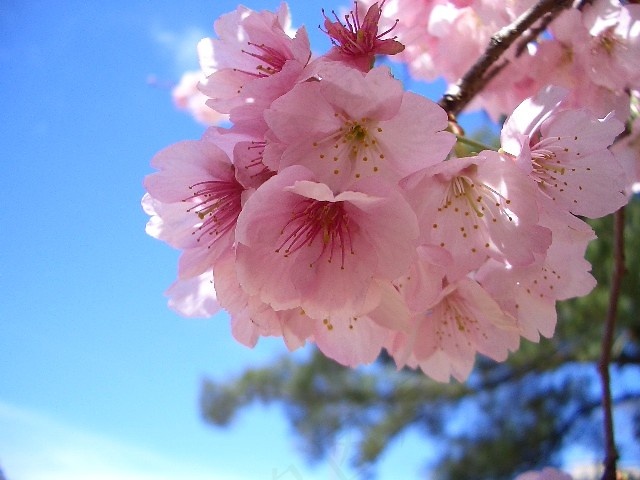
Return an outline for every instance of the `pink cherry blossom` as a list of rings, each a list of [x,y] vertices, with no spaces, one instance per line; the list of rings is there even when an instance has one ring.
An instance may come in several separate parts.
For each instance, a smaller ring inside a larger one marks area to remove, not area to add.
[[[426,311],[441,293],[443,288],[443,281],[448,269],[453,263],[453,259],[450,253],[443,248],[430,245],[420,245],[417,249],[417,256],[406,275],[393,282],[396,289],[402,294],[406,307],[413,312]]]
[[[503,264],[491,259],[480,269],[477,278],[495,301],[507,312],[515,318],[519,335],[533,342],[538,342],[541,335],[549,339],[553,336],[557,322],[556,299],[548,295],[549,289],[555,286],[553,282],[558,279],[557,271],[540,260],[534,266],[526,267],[513,267]],[[538,282],[545,276],[544,284]]]
[[[239,125],[235,124],[229,128],[209,127],[203,134],[201,140],[207,143],[212,144],[222,149],[232,161],[236,178],[241,185],[247,190],[255,189],[276,172],[265,164],[265,150],[269,147],[261,128],[251,128],[250,124]]]
[[[403,51],[391,58],[395,60],[406,62],[414,75],[419,78],[423,78],[431,80],[435,79],[439,74],[430,54],[437,46],[438,39],[429,33],[427,28],[431,12],[436,2],[432,0],[387,0],[382,7],[382,13],[379,23],[382,29],[386,30],[392,28],[394,33],[401,40],[405,47]],[[375,2],[371,0],[361,0],[359,2],[363,9],[372,7]]]
[[[436,46],[429,54],[435,67],[447,81],[454,82],[458,80],[481,54],[493,33],[506,23],[506,19],[493,15],[483,18],[481,11],[470,7],[460,8],[449,2],[437,2],[433,9],[429,18],[428,33],[437,39]],[[502,9],[502,14],[506,11]]]
[[[572,480],[572,476],[554,468],[547,467],[539,471],[528,471],[521,474],[515,477],[514,480]]]
[[[267,167],[264,162],[264,151],[266,147],[266,142],[253,140],[242,141],[237,143],[234,149],[234,164],[236,167],[236,177],[242,185],[248,188],[257,188],[276,173]]]
[[[388,310],[383,313],[397,315],[393,322],[405,321],[409,314],[400,307],[392,307],[393,299],[384,294],[381,303],[384,307],[379,307],[369,316],[345,318],[334,317],[320,320],[311,318],[300,308],[276,311],[256,296],[247,294],[241,287],[236,274],[234,255],[227,255],[216,264],[215,286],[221,306],[231,314],[231,332],[235,339],[246,346],[254,347],[260,338],[266,336],[282,336],[289,350],[294,350],[304,345],[306,341],[314,342],[325,355],[344,365],[353,367],[373,362],[379,354],[389,333],[388,329],[377,321],[381,308]]]
[[[384,5],[381,24],[388,24],[399,18],[396,33],[407,48],[396,57],[407,63],[414,76],[429,80],[442,76],[450,83],[456,82],[476,60],[486,47],[492,35],[512,21],[533,4],[533,0],[513,2],[500,2],[492,0],[458,0],[454,1],[436,0],[421,1],[407,0],[393,0]]]
[[[542,193],[553,200],[557,206],[575,214],[595,218],[611,213],[627,202],[625,191],[626,177],[622,168],[608,149],[617,135],[623,131],[624,125],[610,115],[602,119],[596,118],[584,109],[559,109],[565,92],[556,88],[548,88],[535,97],[525,101],[516,109],[505,123],[501,136],[504,151],[518,158],[516,162],[534,179]]]
[[[185,279],[178,279],[166,290],[165,295],[169,298],[168,305],[171,309],[187,317],[205,318],[210,317],[219,311],[221,308],[217,301],[216,294],[213,283],[213,272],[209,270],[197,276]]]
[[[228,119],[228,115],[222,114],[214,110],[205,104],[208,99],[198,88],[199,83],[206,78],[202,72],[198,71],[188,71],[183,74],[178,84],[172,90],[172,97],[174,102],[177,107],[190,113],[197,121],[206,125],[214,125]]]
[[[184,141],[173,145],[160,152],[152,159],[152,163],[159,171],[146,177],[144,183],[149,195],[142,201],[147,204],[147,210],[153,212],[147,228],[148,233],[183,251],[179,265],[179,278],[188,278],[203,273],[211,268],[215,261],[232,248],[236,221],[241,209],[243,188],[236,179],[234,169],[228,156],[216,145],[202,141]]]
[[[462,277],[481,266],[489,257],[514,265],[529,265],[535,261],[534,253],[544,253],[551,242],[551,231],[538,225],[538,213],[536,208],[531,208],[531,198],[535,198],[535,184],[511,162],[503,159],[496,152],[484,151],[477,156],[450,160],[430,168],[416,177],[423,176],[411,189],[410,198],[421,224],[422,243],[447,249],[454,261],[447,269],[447,277],[452,280]]]
[[[338,318],[321,320],[314,320],[314,330],[313,339],[323,354],[345,366],[354,367],[360,365],[372,363],[378,356],[387,338],[389,331],[366,316],[352,318],[342,319]]]
[[[221,308],[216,299],[216,293],[212,283],[213,279],[212,270],[186,278],[179,278],[165,291],[165,296],[169,298],[168,305],[171,309],[184,316],[205,318],[215,314]],[[180,229],[172,228],[171,221],[167,221],[166,216],[161,214],[168,206],[154,199],[147,193],[142,200],[142,206],[144,210],[150,217],[146,230],[149,235],[166,241],[170,244],[174,241],[179,241],[181,234]],[[181,216],[177,209],[168,209],[175,210],[176,217]]]
[[[289,312],[285,311],[277,312],[263,302],[256,296],[247,294],[240,286],[236,272],[235,255],[231,254],[225,256],[217,262],[214,282],[220,305],[231,314],[231,332],[236,340],[246,346],[253,348],[261,337],[272,336],[282,336],[288,348],[294,350],[304,345],[305,341],[312,333],[312,324],[308,318],[304,316],[305,323],[296,322],[296,312]]]
[[[302,166],[294,166],[283,170],[262,185],[247,201],[238,220],[236,236],[237,242],[237,268],[241,285],[250,295],[256,295],[277,310],[300,307],[312,318],[321,319],[337,317],[349,318],[367,313],[380,304],[374,279],[395,279],[407,271],[415,251],[418,229],[414,213],[398,192],[388,186],[362,182],[358,191],[347,191],[334,195],[326,185],[314,181],[313,173]]]
[[[602,85],[602,81],[593,81],[592,65],[593,61],[589,47],[595,40],[584,23],[582,13],[575,9],[567,9],[549,26],[552,38],[543,40],[536,45],[534,58],[528,67],[530,74],[537,79],[538,85],[557,85],[570,90],[563,102],[564,108],[588,108],[597,118],[602,118],[613,112],[620,121],[626,121],[629,115],[629,96],[622,90],[617,91]]]
[[[287,94],[275,101],[264,114],[273,134],[283,145],[284,149],[280,163],[280,169],[297,163],[308,167],[316,174],[318,181],[328,184],[335,191],[346,189],[354,182],[372,176],[392,182],[428,166],[442,161],[448,154],[455,141],[454,135],[444,131],[447,126],[447,115],[437,104],[410,92],[403,92],[400,82],[392,78],[387,68],[381,67],[373,69],[365,75],[353,69],[335,64],[324,64],[320,81],[299,84]]]
[[[592,81],[597,84],[612,90],[623,90],[627,88],[638,88],[640,84],[640,66],[637,59],[640,58],[640,5],[623,5],[617,0],[598,0],[584,9],[583,16],[583,22],[591,37],[589,42],[580,44],[574,43],[577,53],[582,56],[588,66],[587,71]]]
[[[310,48],[305,28],[300,28],[292,39],[286,30],[289,16],[287,7],[284,3],[277,14],[267,11],[256,12],[240,5],[235,12],[224,15],[217,20],[214,27],[219,39],[203,39],[197,49],[208,59],[212,57],[217,70],[209,75],[201,87],[201,91],[210,98],[208,104],[219,112],[228,113],[235,107],[250,103],[264,94],[279,96],[291,88],[291,79],[296,78],[310,58]],[[256,82],[250,94],[245,93],[245,87]]]
[[[519,337],[514,319],[503,312],[499,306],[480,285],[467,277],[447,286],[430,308],[414,316],[412,320],[413,328],[409,334],[398,333],[390,343],[388,349],[400,368],[405,365],[420,367],[423,372],[438,381],[447,382],[453,377],[460,381],[464,381],[472,370],[476,353],[481,353],[497,361],[505,360],[509,352],[518,348]]]
[[[551,25],[552,36],[542,36],[522,50],[520,44],[512,46],[502,57],[506,60],[498,73],[467,108],[484,108],[495,121],[508,114],[525,98],[532,95],[543,86],[552,83],[571,88],[570,104],[576,107],[586,106],[602,118],[613,110],[618,119],[624,121],[628,112],[628,95],[612,89],[609,84],[614,80],[632,88],[638,81],[636,55],[639,33],[637,5],[621,5],[616,1],[600,1],[585,9],[584,15],[576,9],[566,9]],[[453,1],[437,0],[417,2],[410,0],[393,0],[386,3],[382,13],[381,24],[399,17],[399,22],[395,30],[407,48],[396,57],[407,63],[414,77],[430,80],[443,77],[453,85],[481,55],[493,35],[531,7],[535,1],[502,2],[494,0]]]
[[[327,33],[335,47],[324,57],[331,59],[339,60],[352,65],[365,72],[373,67],[375,55],[394,55],[404,51],[404,45],[395,39],[396,37],[384,39],[382,38],[393,30],[395,25],[378,34],[381,14],[385,0],[379,3],[374,3],[367,11],[363,20],[361,22],[357,1],[350,15],[345,15],[345,24],[343,24],[334,11],[335,22],[330,20],[323,11],[325,18],[324,25]]]
[[[629,195],[636,193],[640,193],[640,116],[637,116],[629,126],[629,133],[623,137],[610,148],[625,171],[627,180],[625,192]]]
[[[536,262],[530,266],[520,267],[502,264],[492,260],[481,267],[476,278],[506,312],[516,318],[520,334],[531,341],[537,342],[540,338],[540,334],[548,338],[553,336],[557,318],[555,306],[556,301],[586,295],[595,287],[596,282],[590,273],[591,266],[584,256],[588,243],[596,237],[591,227],[568,212],[558,210],[549,199],[542,201],[540,224],[550,229],[553,233],[553,241],[545,255],[536,255]]]

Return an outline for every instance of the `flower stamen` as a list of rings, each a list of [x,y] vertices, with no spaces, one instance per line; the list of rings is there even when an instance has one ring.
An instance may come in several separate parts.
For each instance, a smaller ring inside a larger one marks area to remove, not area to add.
[[[354,254],[349,221],[342,202],[332,202],[307,199],[298,203],[292,213],[292,217],[282,229],[281,234],[284,238],[276,250],[276,254],[282,252],[286,258],[306,246],[311,247],[317,238],[321,242],[320,251],[316,259],[309,266],[311,267],[324,256],[328,263],[332,263],[337,250],[340,255],[340,268],[344,271],[347,252]]]
[[[202,222],[191,234],[197,236],[197,242],[201,242],[204,237],[215,237],[210,240],[209,248],[220,237],[235,227],[237,218],[241,209],[241,194],[243,189],[237,182],[219,181],[204,181],[193,184],[188,188],[193,191],[193,196],[183,200],[183,202],[194,202],[195,204],[186,210],[190,213],[195,213]]]
[[[261,78],[272,75],[281,71],[284,65],[288,59],[281,52],[276,49],[263,44],[258,44],[251,42],[247,42],[248,45],[258,50],[258,52],[253,52],[245,50],[242,50],[242,52],[264,63],[258,64],[255,68],[257,72],[243,71],[244,73]]]

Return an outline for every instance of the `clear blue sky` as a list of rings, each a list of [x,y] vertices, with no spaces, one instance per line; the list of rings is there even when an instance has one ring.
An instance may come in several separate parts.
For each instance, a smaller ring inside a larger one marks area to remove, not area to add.
[[[211,33],[212,22],[222,13],[233,10],[237,3],[226,0],[151,1],[2,0],[0,15],[0,103],[2,107],[0,179],[0,464],[8,480],[169,480],[186,479],[253,480],[279,478],[297,480],[356,478],[345,466],[345,455],[350,455],[350,440],[346,437],[330,460],[313,469],[305,463],[280,409],[252,407],[227,431],[204,426],[198,411],[199,384],[204,375],[221,380],[250,366],[263,364],[283,349],[279,341],[263,342],[253,351],[233,342],[225,314],[209,320],[186,320],[169,311],[162,293],[174,279],[178,252],[144,234],[147,217],[140,208],[143,177],[152,171],[148,161],[156,151],[178,140],[199,137],[204,129],[173,107],[168,91],[146,85],[151,75],[163,82],[176,82],[185,69],[197,67],[195,43]],[[299,0],[290,2],[295,26],[307,24],[316,51],[328,45],[316,27],[323,20],[319,8],[338,8],[341,2],[329,1],[319,4]],[[380,471],[416,477],[424,451],[410,460],[400,453],[410,440],[409,435],[401,440]],[[279,1],[246,1],[251,9],[277,8]]]

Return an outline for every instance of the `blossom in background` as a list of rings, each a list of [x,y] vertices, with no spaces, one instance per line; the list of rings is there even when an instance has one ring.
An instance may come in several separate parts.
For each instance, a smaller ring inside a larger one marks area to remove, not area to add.
[[[540,471],[531,471],[525,472],[515,477],[514,480],[572,480],[572,476],[566,473],[551,467],[547,467]]]
[[[631,195],[640,193],[640,111],[638,111],[640,99],[640,92],[634,91],[632,97],[632,116],[633,120],[629,123],[628,128],[618,141],[610,148],[613,153],[625,172],[627,181],[625,191],[627,195]]]
[[[623,5],[619,0],[600,0],[585,8],[582,18],[583,24],[588,31],[590,37],[588,42],[582,44],[574,43],[576,52],[584,63],[590,79],[595,83],[611,90],[623,90],[627,88],[637,87],[640,80],[640,66],[637,60],[640,56],[640,5]]]
[[[640,79],[637,59],[640,51],[640,6],[613,0],[598,0],[588,3],[582,10],[565,9],[547,30],[548,35],[540,36],[526,46],[517,42],[509,48],[499,71],[474,100],[473,107],[486,110],[494,121],[498,121],[526,98],[533,95],[547,84],[561,85],[571,90],[569,103],[572,107],[587,106],[600,118],[613,110],[620,121],[626,121],[629,111],[629,98],[624,89],[637,89]],[[393,58],[406,63],[414,77],[431,81],[442,76],[450,85],[455,84],[481,55],[495,33],[513,22],[537,2],[530,0],[500,2],[493,0],[438,1],[392,0],[384,3],[380,21],[386,28],[398,22],[394,32],[407,48]],[[372,0],[360,0],[364,8],[373,4]]]
[[[198,85],[207,78],[202,71],[188,71],[183,74],[178,84],[172,90],[172,97],[175,105],[179,108],[186,111],[199,122],[206,125],[216,125],[228,119],[228,115],[216,111],[205,104],[208,99],[199,89]]]

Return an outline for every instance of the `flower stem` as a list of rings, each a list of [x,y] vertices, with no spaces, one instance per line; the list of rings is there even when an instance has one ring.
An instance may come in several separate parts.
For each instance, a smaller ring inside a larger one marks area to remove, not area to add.
[[[613,247],[614,263],[611,280],[609,304],[601,346],[601,354],[598,369],[601,379],[602,393],[603,423],[605,439],[605,450],[604,469],[602,480],[616,480],[616,475],[618,454],[615,443],[609,366],[611,362],[611,352],[620,293],[625,268],[624,249],[624,206],[614,214],[614,243]]]
[[[461,135],[456,135],[457,141],[461,143],[465,144],[479,151],[488,150],[496,150],[492,147],[477,141]]]
[[[538,20],[548,14],[555,16],[563,9],[571,7],[572,0],[540,0],[512,23],[499,30],[491,39],[484,53],[478,60],[465,74],[443,97],[439,103],[449,114],[456,115],[462,111],[475,95],[480,92],[496,73],[508,63],[506,61],[491,70],[491,69],[513,43],[519,38]]]

